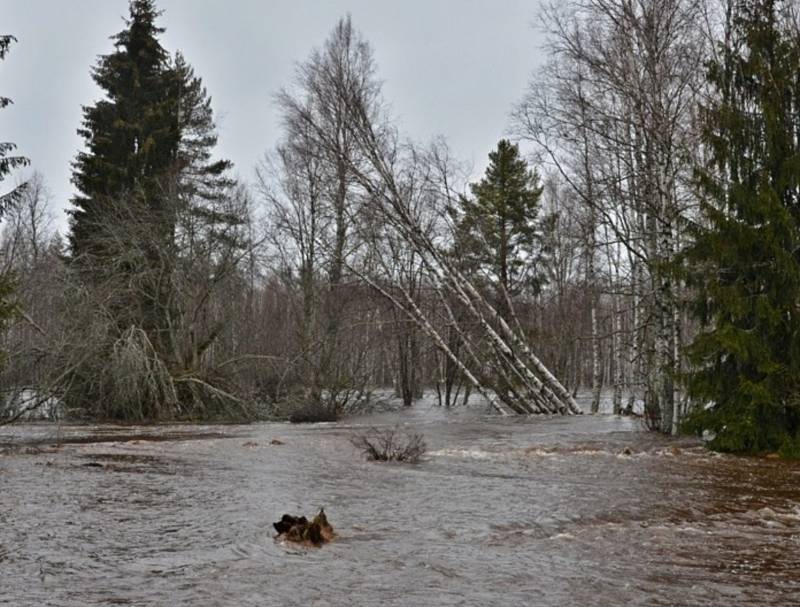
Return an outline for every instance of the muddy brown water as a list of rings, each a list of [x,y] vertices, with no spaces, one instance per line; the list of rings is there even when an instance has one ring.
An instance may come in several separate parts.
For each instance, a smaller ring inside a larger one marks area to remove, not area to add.
[[[165,605],[503,605],[800,605],[800,465],[709,454],[694,440],[673,441],[642,432],[636,420],[609,416],[501,419],[478,407],[447,412],[424,404],[409,410],[352,418],[342,422],[302,426],[276,423],[237,426],[173,426],[143,427],[24,425],[0,428],[0,606]],[[430,449],[418,466],[366,462],[348,441],[353,432],[398,425],[423,433]],[[312,514],[322,505],[340,536],[321,549],[304,549],[276,541],[270,524],[285,512]]]

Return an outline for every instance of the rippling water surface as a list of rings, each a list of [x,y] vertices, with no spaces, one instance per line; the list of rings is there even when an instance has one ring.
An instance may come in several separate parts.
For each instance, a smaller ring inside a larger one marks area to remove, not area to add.
[[[24,425],[0,429],[0,605],[172,605],[800,605],[800,465],[708,454],[695,441],[672,441],[642,432],[635,420],[610,416],[502,419],[477,408],[446,411],[422,404],[411,410],[353,418],[336,424],[142,427]],[[365,462],[348,440],[355,431],[398,424],[424,434],[430,450],[417,466]],[[311,514],[322,505],[340,537],[321,549],[305,549],[275,541],[270,523],[285,512]]]

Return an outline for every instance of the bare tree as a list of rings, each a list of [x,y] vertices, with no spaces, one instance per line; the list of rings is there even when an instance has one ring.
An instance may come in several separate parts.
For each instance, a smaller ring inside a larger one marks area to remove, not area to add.
[[[642,391],[646,407],[663,431],[676,431],[677,425],[675,376],[680,367],[675,345],[681,340],[677,309],[679,288],[672,270],[693,198],[688,184],[690,154],[695,141],[693,118],[705,48],[700,30],[702,3],[698,0],[579,0],[548,9],[545,22],[549,33],[551,61],[535,80],[515,115],[519,134],[537,144],[595,217],[595,227],[589,234],[596,250],[596,238],[608,231],[614,247],[621,247],[627,259],[616,271],[626,273],[635,311],[632,359],[639,371],[634,388]],[[620,260],[620,256],[606,245],[607,259]]]
[[[347,272],[348,262],[357,252],[359,243],[354,233],[353,220],[364,193],[354,182],[350,166],[358,162],[351,135],[346,126],[346,108],[335,98],[330,96],[326,81],[332,73],[354,82],[358,76],[352,65],[360,62],[359,49],[335,42],[349,37],[349,21],[342,21],[331,39],[304,63],[298,66],[294,87],[279,94],[276,99],[284,122],[284,139],[275,152],[259,169],[259,188],[270,207],[274,247],[278,253],[288,288],[299,285],[297,335],[299,344],[294,371],[302,399],[336,416],[364,391],[365,381],[365,353],[348,341],[354,334],[346,329],[357,321],[354,308],[359,307],[351,277]],[[312,115],[330,136],[331,148],[318,147],[314,133],[301,116]],[[364,81],[353,86],[368,86]]]
[[[343,59],[332,69],[313,73],[313,83],[322,96],[344,112],[342,125],[356,154],[342,154],[339,131],[330,128],[330,124],[311,107],[294,104],[295,117],[313,133],[315,147],[335,156],[348,170],[365,195],[368,213],[413,248],[441,294],[444,305],[457,301],[467,309],[484,337],[491,368],[515,389],[507,391],[495,390],[490,400],[500,411],[568,413],[579,411],[571,395],[534,354],[521,334],[500,316],[497,310],[443,252],[442,246],[424,230],[414,216],[412,202],[403,186],[405,174],[422,170],[431,192],[439,186],[439,195],[446,200],[449,193],[446,180],[437,179],[435,156],[424,156],[408,145],[401,145],[396,133],[383,114],[369,46],[353,30],[349,20],[342,20],[326,45],[326,54]],[[402,288],[400,295],[394,295],[373,279],[361,274],[372,286],[402,308],[443,351],[447,352],[446,342],[420,309],[410,292]],[[487,381],[498,381],[499,376],[484,372],[479,379],[459,357],[458,362],[479,390],[488,394]],[[484,362],[486,358],[473,351],[473,357]]]

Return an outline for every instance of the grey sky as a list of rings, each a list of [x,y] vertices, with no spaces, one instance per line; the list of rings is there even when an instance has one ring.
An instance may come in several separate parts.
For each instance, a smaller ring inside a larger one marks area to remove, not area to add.
[[[540,37],[533,27],[539,10],[538,0],[314,0],[161,0],[157,3],[164,12],[160,24],[167,29],[161,41],[170,53],[180,49],[212,94],[220,135],[219,155],[232,160],[240,177],[250,181],[255,164],[279,139],[278,119],[271,100],[274,92],[291,81],[295,64],[323,42],[338,18],[349,12],[374,49],[385,94],[404,132],[419,141],[443,134],[456,155],[482,172],[488,152],[505,131],[511,106],[521,96],[529,76],[539,60]],[[0,93],[13,99],[16,104],[0,112],[0,140],[15,142],[45,178],[52,193],[59,227],[67,225],[62,212],[73,191],[70,181],[70,162],[82,145],[76,131],[81,119],[81,106],[99,98],[99,91],[89,77],[97,56],[111,51],[110,36],[123,28],[122,16],[127,14],[127,0],[0,0],[3,16],[2,33],[10,33],[20,39],[0,66]]]

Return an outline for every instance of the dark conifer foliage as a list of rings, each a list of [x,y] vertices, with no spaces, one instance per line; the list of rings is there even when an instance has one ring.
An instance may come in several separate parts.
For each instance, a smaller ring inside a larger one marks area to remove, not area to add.
[[[181,53],[176,53],[170,76],[174,90],[170,90],[170,99],[178,105],[174,109],[177,115],[180,138],[178,150],[179,168],[183,182],[184,193],[190,197],[199,197],[206,200],[216,198],[221,191],[233,185],[233,180],[225,173],[233,166],[229,160],[214,160],[211,155],[218,139],[216,134],[211,99],[201,80],[194,72]]]
[[[96,363],[113,354],[121,361],[117,372],[100,381],[92,365],[82,365],[73,375],[69,400],[80,403],[108,400],[111,393],[119,403],[132,376],[142,379],[138,396],[127,406],[101,415],[158,418],[186,411],[199,397],[184,388],[188,376],[198,386],[202,354],[214,342],[222,329],[200,327],[196,310],[184,310],[195,291],[216,288],[236,264],[235,252],[241,245],[238,228],[242,223],[242,204],[228,173],[232,163],[211,158],[217,139],[210,98],[199,77],[179,53],[173,58],[158,40],[164,30],[156,24],[160,13],[153,0],[132,0],[125,29],[113,37],[115,51],[100,58],[92,76],[106,96],[100,101],[84,108],[83,127],[78,131],[86,143],[73,164],[73,182],[80,192],[72,201],[70,243],[73,265],[86,288],[98,299],[108,320],[106,336],[97,340]],[[208,300],[199,295],[201,309]]]
[[[502,139],[489,155],[490,163],[482,180],[471,186],[473,197],[461,199],[461,222],[459,228],[462,250],[473,257],[474,266],[487,274],[496,288],[497,308],[508,321],[508,300],[525,288],[535,291],[540,287],[539,263],[542,250],[538,217],[542,191],[537,173],[530,169],[525,159],[521,157],[518,146]]]
[[[227,202],[236,183],[229,173],[233,163],[225,159],[215,159],[212,154],[218,140],[210,96],[199,78],[180,52],[176,54],[170,73],[171,84],[170,97],[174,105],[180,136],[176,160],[172,168],[175,176],[175,202],[179,211],[190,215],[196,228],[218,237],[240,223],[241,219],[237,214],[231,213]]]
[[[5,142],[0,142],[0,182],[2,182],[14,169],[27,166],[29,161],[26,157],[15,155],[10,155],[16,148],[15,143]],[[8,193],[0,194],[0,216],[12,205],[18,200],[24,190],[24,184],[11,189]],[[11,44],[16,41],[16,38],[10,35],[0,35],[0,61],[4,60]],[[0,110],[11,104],[12,100],[4,96],[0,96]]]
[[[106,98],[84,109],[84,121],[79,133],[85,140],[87,148],[79,153],[74,164],[73,182],[81,193],[73,200],[70,243],[74,257],[89,253],[103,256],[97,231],[114,215],[113,207],[135,200],[166,240],[174,236],[177,206],[195,205],[194,212],[209,214],[208,204],[234,185],[227,172],[231,167],[229,160],[212,160],[212,152],[217,143],[211,101],[200,79],[179,52],[173,60],[157,39],[164,30],[155,24],[159,14],[152,0],[132,0],[126,29],[114,36],[115,52],[100,58],[92,77],[106,93]],[[225,219],[211,214],[214,221]]]
[[[709,80],[717,91],[719,100],[704,109],[704,137],[713,162],[699,173],[699,182],[705,197],[702,201],[703,223],[690,254],[698,296],[695,308],[705,327],[689,350],[697,370],[689,379],[691,395],[715,405],[695,417],[700,426],[717,432],[713,445],[722,450],[750,452],[796,448],[800,426],[800,186],[800,41],[781,17],[784,3],[774,0],[738,3],[731,24],[730,43],[719,52],[720,61],[710,63]]]
[[[25,157],[17,155],[10,155],[16,148],[15,143],[5,142],[0,142],[0,183],[15,169],[29,165],[29,160]],[[0,276],[0,324],[13,315],[15,307],[11,300],[13,290],[13,281],[11,276]],[[14,187],[9,191],[4,193],[0,192],[0,218],[4,215],[9,209],[18,203],[27,185],[23,183]],[[0,60],[4,60],[12,42],[17,41],[12,35],[0,35]],[[0,110],[6,107],[13,102],[8,97],[0,96]]]
[[[86,149],[79,153],[74,164],[73,182],[81,193],[72,201],[76,208],[72,211],[70,243],[74,257],[89,252],[100,254],[94,234],[106,217],[105,212],[109,205],[120,204],[121,196],[140,196],[146,208],[157,211],[161,186],[159,179],[175,168],[181,134],[173,94],[175,77],[167,52],[157,38],[164,30],[156,25],[158,13],[152,0],[132,0],[126,29],[114,36],[115,52],[100,58],[92,76],[107,97],[92,106],[84,107],[83,127],[77,132],[85,139]]]

